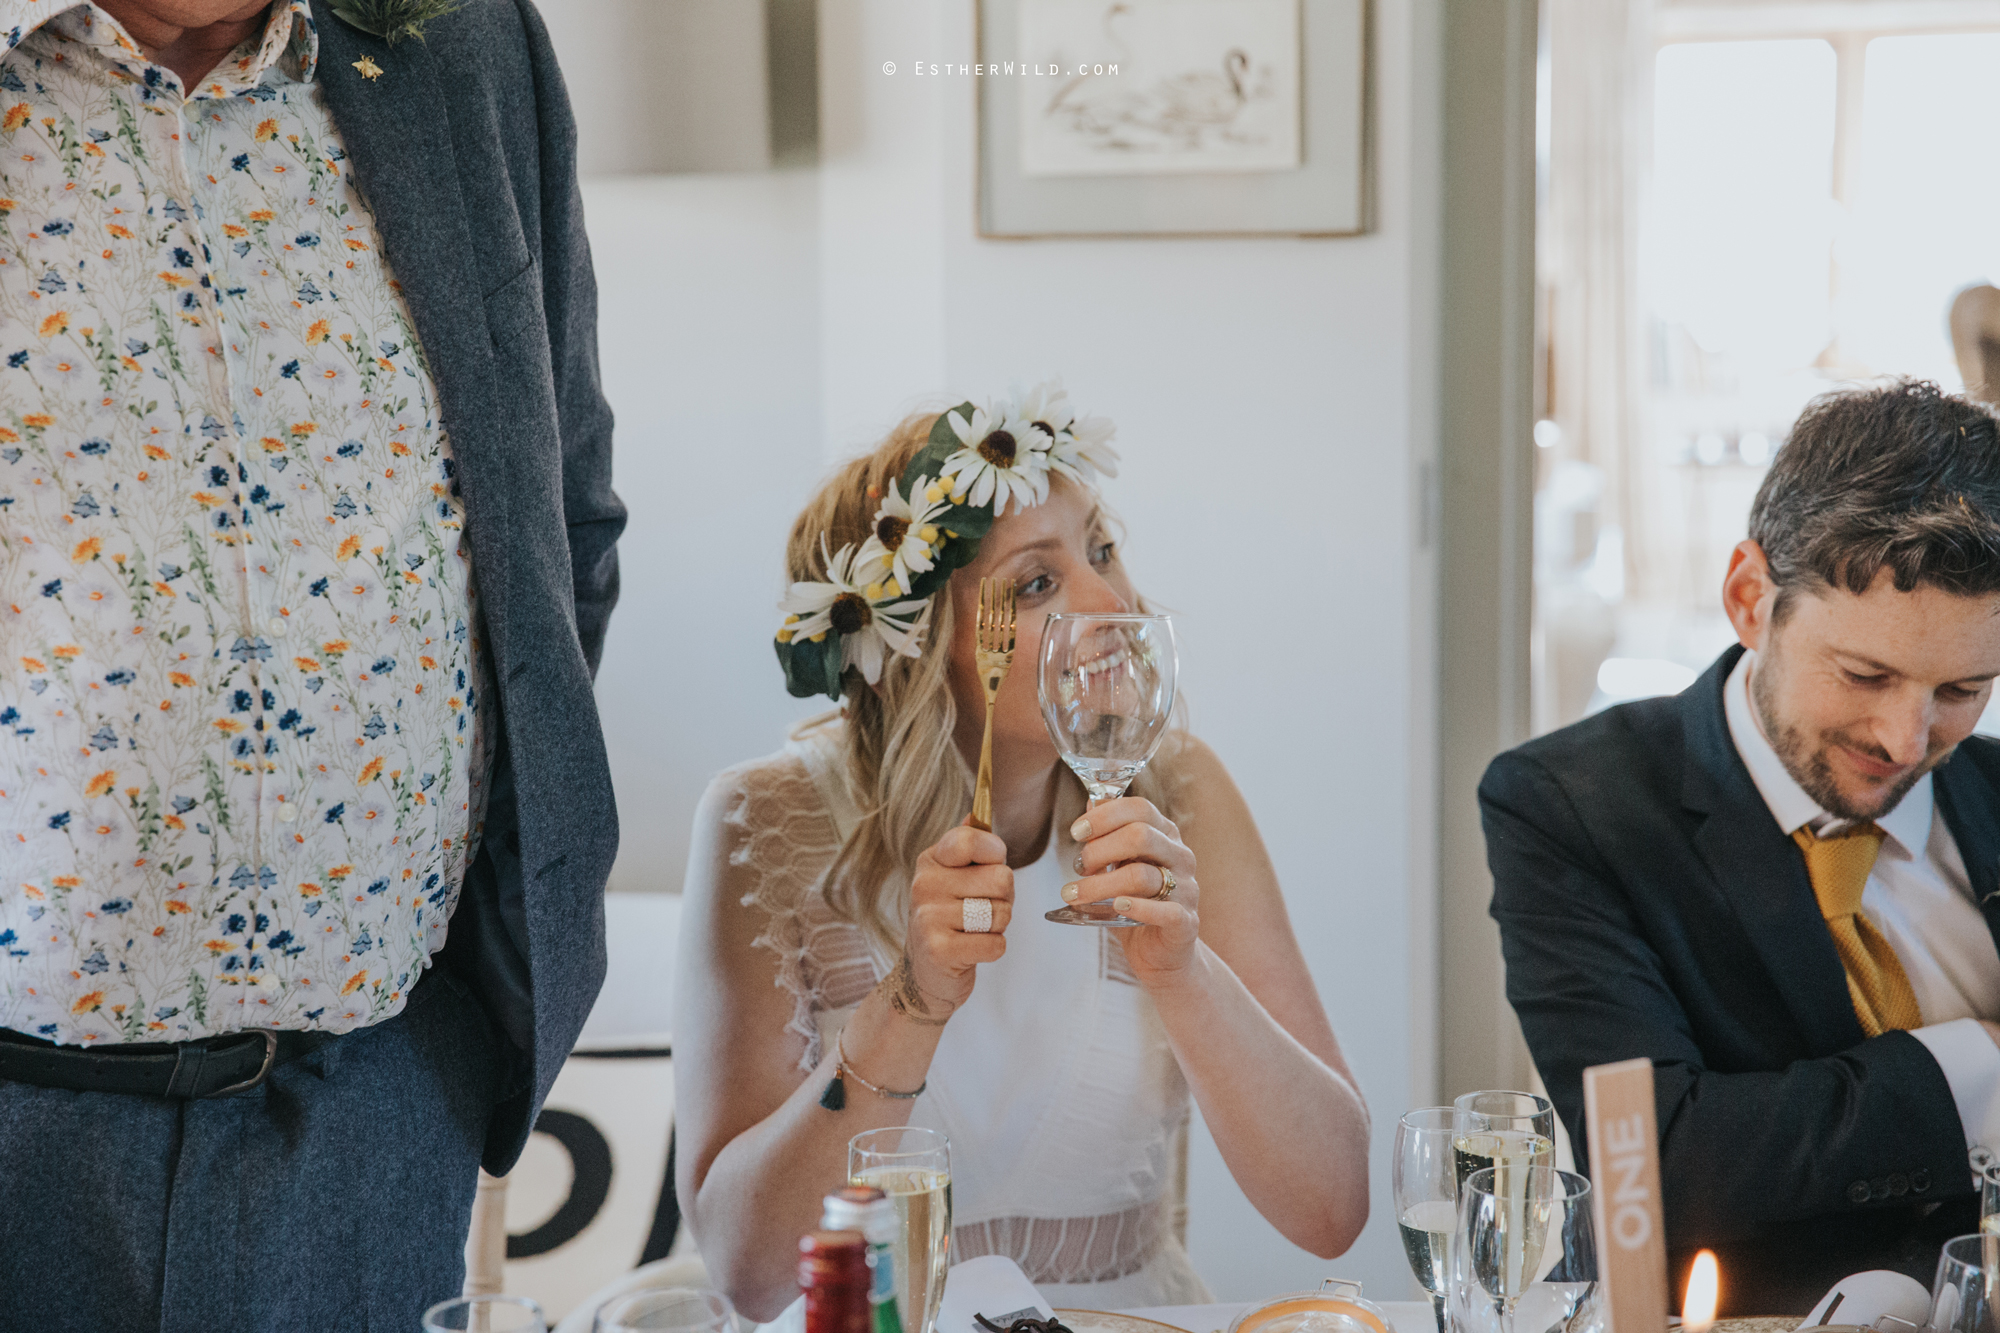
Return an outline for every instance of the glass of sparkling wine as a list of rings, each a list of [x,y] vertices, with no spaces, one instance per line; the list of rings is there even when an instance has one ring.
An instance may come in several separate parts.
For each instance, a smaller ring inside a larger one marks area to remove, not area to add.
[[[1446,1297],[1451,1239],[1456,1223],[1457,1180],[1454,1141],[1457,1114],[1454,1107],[1434,1107],[1411,1111],[1402,1117],[1397,1128],[1393,1174],[1393,1195],[1406,1254],[1416,1278],[1431,1298],[1439,1333],[1446,1333]]]
[[[1530,1093],[1505,1090],[1486,1090],[1461,1095],[1454,1104],[1456,1113],[1454,1146],[1457,1162],[1457,1176],[1460,1186],[1474,1170],[1506,1164],[1532,1164],[1553,1165],[1555,1114],[1549,1099]]]
[[[1596,1326],[1600,1318],[1598,1277],[1589,1183],[1584,1177],[1543,1164],[1504,1164],[1475,1171],[1461,1183],[1458,1216],[1451,1252],[1448,1297],[1452,1327],[1462,1333],[1553,1333]]]
[[[952,1233],[949,1144],[945,1135],[925,1128],[905,1127],[864,1131],[849,1141],[848,1176],[850,1184],[882,1189],[894,1206],[899,1231],[890,1248],[896,1269],[899,1306],[907,1333],[931,1333],[942,1299]]]
[[[1176,694],[1177,652],[1171,618],[1162,615],[1058,613],[1047,616],[1042,633],[1037,690],[1045,723],[1057,751],[1085,785],[1092,807],[1121,797],[1154,755],[1169,723]],[[1065,924],[1122,927],[1140,924],[1113,911],[1107,902],[1062,907],[1045,913],[1046,920]]]

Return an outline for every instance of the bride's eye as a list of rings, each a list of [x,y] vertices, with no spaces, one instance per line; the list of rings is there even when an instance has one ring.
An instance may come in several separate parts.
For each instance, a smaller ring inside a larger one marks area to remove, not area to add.
[[[1106,541],[1093,550],[1091,557],[1092,563],[1100,566],[1112,563],[1116,555],[1115,543]]]
[[[1017,595],[1029,598],[1038,597],[1053,590],[1054,582],[1050,575],[1045,573],[1036,575],[1019,586]]]

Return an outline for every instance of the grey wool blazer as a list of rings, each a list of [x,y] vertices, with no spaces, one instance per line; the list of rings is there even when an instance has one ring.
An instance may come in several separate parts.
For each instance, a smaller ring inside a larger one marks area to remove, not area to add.
[[[407,302],[435,382],[465,504],[474,578],[498,695],[499,736],[484,835],[435,965],[450,966],[473,987],[515,1049],[488,1132],[483,1161],[496,1174],[513,1165],[595,999],[605,972],[603,893],[618,841],[613,792],[591,685],[619,584],[615,546],[626,512],[611,488],[612,415],[599,387],[595,284],[577,189],[574,121],[544,24],[529,0],[475,0],[394,46],[343,23],[324,0],[312,0],[321,51],[317,76]],[[381,72],[371,79],[355,66],[366,58]]]

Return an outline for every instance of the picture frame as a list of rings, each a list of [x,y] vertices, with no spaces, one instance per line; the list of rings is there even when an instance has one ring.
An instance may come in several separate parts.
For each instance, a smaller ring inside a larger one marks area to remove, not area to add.
[[[1368,0],[1298,0],[1298,165],[1287,169],[1197,170],[1165,165],[1158,172],[1121,166],[1104,174],[1029,174],[1024,170],[1023,97],[1047,95],[1051,79],[1000,74],[1010,60],[1023,69],[1022,8],[1038,0],[976,0],[977,58],[982,68],[977,97],[977,232],[984,238],[1337,237],[1364,234],[1372,226]],[[1123,20],[1146,8],[1147,0],[1099,0]],[[1150,95],[1146,84],[1118,95],[1136,103]]]

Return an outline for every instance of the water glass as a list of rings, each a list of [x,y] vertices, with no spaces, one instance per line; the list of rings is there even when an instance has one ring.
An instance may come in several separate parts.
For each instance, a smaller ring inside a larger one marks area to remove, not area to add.
[[[1045,618],[1039,653],[1038,696],[1045,724],[1056,750],[1084,784],[1092,807],[1121,796],[1153,757],[1171,720],[1176,693],[1177,652],[1171,619],[1163,615],[1056,613]],[[1056,923],[1116,927],[1137,925],[1101,902],[1053,909],[1044,918]]]
[[[2000,1333],[2000,1236],[1982,1233],[1951,1238],[1942,1248],[1934,1280],[1931,1311],[1926,1324],[1927,1333]]]
[[[1397,1126],[1392,1188],[1405,1254],[1420,1285],[1430,1296],[1439,1333],[1446,1333],[1445,1297],[1448,1279],[1451,1238],[1456,1225],[1455,1108],[1434,1107],[1411,1111],[1402,1117]]]
[[[549,1333],[542,1309],[529,1298],[494,1294],[464,1297],[442,1302],[425,1311],[422,1326],[423,1333]]]
[[[634,1293],[608,1301],[597,1313],[594,1333],[639,1333],[643,1331],[671,1330],[675,1333],[733,1333],[735,1312],[729,1300],[722,1293],[700,1288],[668,1288]]]
[[[1452,1328],[1460,1333],[1594,1333],[1603,1323],[1588,1179],[1544,1164],[1502,1166],[1475,1171],[1460,1184],[1458,1222],[1451,1248],[1448,1299]]]
[[[865,1131],[853,1137],[849,1143],[848,1183],[882,1189],[894,1207],[898,1232],[890,1247],[896,1275],[898,1305],[906,1333],[931,1333],[942,1301],[951,1240],[950,1148],[946,1135],[924,1127],[900,1127]]]

